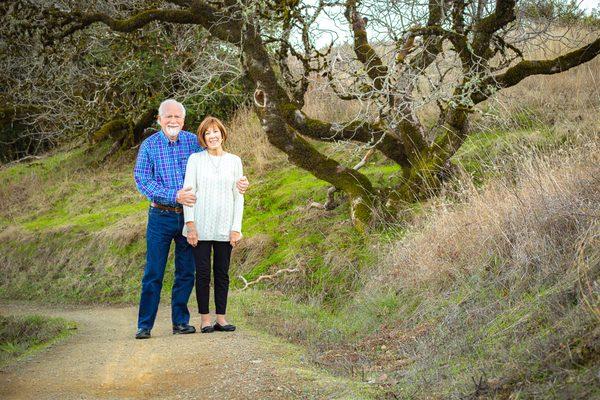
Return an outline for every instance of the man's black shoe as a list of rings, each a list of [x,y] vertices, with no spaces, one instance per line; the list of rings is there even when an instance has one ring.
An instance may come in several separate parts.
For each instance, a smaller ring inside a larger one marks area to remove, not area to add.
[[[195,327],[187,324],[181,324],[179,325],[174,325],[173,328],[173,334],[191,334],[196,332],[196,331]]]
[[[149,329],[139,328],[135,336],[136,339],[147,339],[151,337],[151,334]]]
[[[215,331],[230,332],[231,332],[235,331],[236,327],[235,326],[230,324],[224,325],[220,325],[219,323],[215,323],[213,327]]]

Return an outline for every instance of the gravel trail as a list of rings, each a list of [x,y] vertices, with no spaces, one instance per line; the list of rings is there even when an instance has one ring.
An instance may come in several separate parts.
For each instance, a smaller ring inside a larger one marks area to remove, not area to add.
[[[336,378],[303,362],[301,352],[289,345],[243,326],[233,333],[216,332],[208,334],[171,335],[170,308],[161,306],[150,340],[134,340],[137,307],[93,307],[89,308],[43,307],[26,303],[0,303],[0,315],[27,315],[34,314],[58,317],[77,322],[77,333],[33,355],[15,362],[0,370],[0,399],[229,399],[335,399],[366,398],[354,390],[364,391],[355,383]],[[197,328],[200,321],[191,321]]]

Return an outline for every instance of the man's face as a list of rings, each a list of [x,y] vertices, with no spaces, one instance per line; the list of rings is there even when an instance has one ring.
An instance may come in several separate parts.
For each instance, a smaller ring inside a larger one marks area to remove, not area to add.
[[[176,138],[180,130],[183,128],[184,122],[183,110],[179,106],[175,104],[169,104],[165,107],[163,115],[159,115],[158,122],[161,127],[163,132],[172,139]]]

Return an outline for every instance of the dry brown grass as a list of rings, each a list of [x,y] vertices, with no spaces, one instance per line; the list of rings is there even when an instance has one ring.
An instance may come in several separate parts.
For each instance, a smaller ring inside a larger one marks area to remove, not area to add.
[[[137,213],[132,215],[129,215],[106,227],[92,234],[99,243],[110,242],[118,243],[120,247],[128,246],[136,242],[136,241],[145,240],[146,230],[146,219],[144,214]]]
[[[279,163],[284,159],[284,154],[269,143],[266,135],[261,126],[257,116],[250,108],[240,108],[229,123],[230,133],[226,146],[226,150],[241,157],[245,168],[260,175]]]
[[[543,277],[555,273],[563,273],[565,268],[573,264],[573,254],[578,243],[599,234],[597,222],[600,218],[600,154],[597,142],[590,142],[588,146],[562,159],[544,158],[531,160],[523,166],[516,184],[502,179],[492,182],[481,191],[466,184],[467,192],[462,194],[467,200],[465,204],[454,205],[438,199],[421,220],[415,223],[406,239],[395,244],[391,249],[386,265],[379,275],[386,280],[376,282],[377,286],[386,284],[390,280],[400,287],[445,287],[497,262],[503,263],[500,267],[511,280],[508,290],[514,290],[528,281],[519,279],[524,274]]]
[[[327,82],[323,79],[318,79],[310,87],[305,97],[306,101],[303,110],[310,117],[330,122],[348,122],[358,118],[365,119],[360,115],[364,113],[359,102],[342,100],[331,92]]]
[[[346,312],[365,326],[377,326],[376,333],[357,340],[354,349],[369,359],[369,368],[387,376],[391,395],[401,398],[527,398],[590,398],[597,368],[600,362],[600,297],[598,293],[600,269],[600,142],[596,135],[570,149],[519,160],[519,170],[508,177],[497,177],[479,189],[466,180],[461,183],[464,192],[431,200],[407,230],[400,226],[402,238],[380,247],[382,254],[380,267],[365,277],[366,284]]]
[[[251,271],[253,267],[260,263],[260,261],[268,256],[270,251],[277,245],[271,236],[263,233],[259,233],[240,241],[239,245],[234,248],[232,256],[235,261],[236,273],[238,275],[244,275]]]

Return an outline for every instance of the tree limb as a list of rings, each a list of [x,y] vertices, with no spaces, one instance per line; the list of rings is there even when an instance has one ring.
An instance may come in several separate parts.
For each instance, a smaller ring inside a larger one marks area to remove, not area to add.
[[[411,67],[420,70],[424,70],[434,61],[438,54],[442,52],[442,41],[437,32],[422,32],[424,45],[423,50],[414,58],[410,62]],[[429,0],[428,8],[429,12],[427,27],[441,26],[447,1],[433,0]],[[419,29],[416,27],[412,29]]]
[[[405,167],[409,164],[401,142],[389,133],[385,135],[386,129],[381,123],[370,123],[363,121],[356,121],[344,123],[333,123],[321,121],[307,116],[306,114],[293,104],[288,104],[281,108],[282,115],[285,117],[287,123],[303,135],[315,139],[326,142],[347,141],[354,141],[363,143],[373,145],[390,159]]]
[[[490,59],[494,53],[490,48],[491,39],[494,33],[505,27],[516,18],[515,12],[516,0],[496,0],[496,6],[494,12],[488,16],[479,20],[473,25],[472,29],[475,33],[472,42],[473,51],[476,56],[486,60]]]
[[[360,62],[364,65],[368,75],[373,82],[374,89],[382,90],[384,81],[387,75],[387,68],[372,46],[369,44],[366,29],[366,20],[357,12],[357,0],[347,0],[345,15],[350,24],[354,35],[354,50],[356,55]]]
[[[596,57],[600,52],[600,38],[593,42],[576,50],[550,60],[523,60],[514,66],[509,68],[503,73],[487,78],[481,86],[482,90],[477,92],[472,95],[472,99],[475,104],[482,102],[491,96],[496,90],[510,87],[515,85],[527,77],[534,75],[549,75],[563,72],[589,61]]]
[[[156,21],[164,22],[188,24],[198,24],[200,21],[197,16],[193,14],[188,10],[171,10],[152,9],[142,11],[126,19],[115,19],[104,13],[94,13],[88,14],[77,12],[69,14],[62,26],[71,25],[62,34],[63,37],[68,36],[93,24],[100,22],[106,25],[115,31],[122,32],[132,32],[143,27],[149,23]]]
[[[326,202],[322,204],[317,202],[314,202],[309,205],[310,208],[315,208],[327,210],[329,211],[334,209],[338,206],[338,202],[335,201],[335,193],[340,190],[334,186],[330,186],[327,191],[327,198]],[[354,170],[358,170],[363,167],[374,153],[374,148],[370,148],[365,155],[353,168]]]
[[[54,16],[58,18],[65,29],[60,37],[66,37],[95,23],[103,23],[115,31],[129,33],[141,28],[154,21],[170,23],[203,25],[212,34],[222,40],[235,44],[239,44],[241,29],[239,22],[233,23],[231,16],[224,20],[218,10],[203,2],[190,2],[190,8],[185,10],[161,9],[150,9],[141,11],[127,18],[121,19],[114,18],[104,13],[87,13],[75,12],[67,13],[59,11],[53,11]]]

